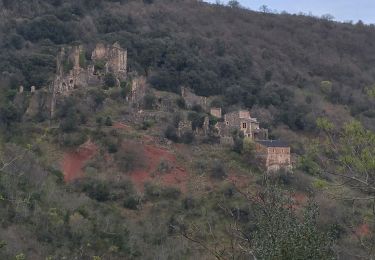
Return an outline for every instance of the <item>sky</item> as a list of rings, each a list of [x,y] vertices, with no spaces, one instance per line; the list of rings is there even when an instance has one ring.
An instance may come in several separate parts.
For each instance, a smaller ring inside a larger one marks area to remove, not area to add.
[[[352,20],[354,23],[361,19],[364,23],[371,24],[375,24],[375,0],[238,0],[242,6],[258,11],[260,6],[265,5],[272,10],[277,10],[278,12],[285,11],[289,13],[297,13],[301,12],[306,13],[310,12],[314,15],[319,16],[326,14],[330,14],[334,16],[336,21],[348,21]],[[215,0],[207,0],[210,2],[215,2]],[[223,1],[227,3],[227,0]]]

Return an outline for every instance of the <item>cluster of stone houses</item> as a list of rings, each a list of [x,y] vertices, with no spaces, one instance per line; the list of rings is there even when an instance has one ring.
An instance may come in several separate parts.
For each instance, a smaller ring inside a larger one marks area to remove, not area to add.
[[[214,117],[218,119],[218,120],[214,127],[217,131],[217,133],[220,138],[220,143],[227,144],[233,144],[234,140],[233,135],[234,132],[239,132],[243,134],[243,137],[255,141],[256,156],[261,165],[268,171],[277,171],[281,169],[291,170],[291,154],[289,145],[285,142],[278,140],[268,140],[268,129],[260,128],[260,124],[256,118],[251,117],[250,111],[241,109],[224,114],[222,114],[222,108],[218,107],[211,107],[209,113]],[[189,108],[195,105],[200,105],[202,108],[207,109],[207,98],[198,96],[188,89],[186,88],[182,88],[181,94]],[[206,119],[202,129],[207,129],[208,123]],[[190,127],[190,125],[183,124],[183,127]]]
[[[128,79],[127,74],[127,50],[122,48],[118,43],[111,45],[97,44],[91,55],[91,60],[89,64],[83,64],[82,55],[84,55],[83,46],[63,47],[57,58],[57,72],[53,82],[47,91],[44,90],[38,91],[33,86],[30,91],[34,93],[30,102],[27,114],[32,114],[32,111],[45,110],[49,110],[52,117],[60,96],[65,96],[70,94],[73,90],[90,86],[97,86],[103,83],[105,75],[109,73],[113,74],[116,80],[116,84],[119,88],[120,83]],[[209,107],[208,101],[207,97],[199,96],[189,89],[185,87],[181,87],[181,95],[185,102],[187,108],[191,109],[195,106],[199,106],[218,120],[215,125],[210,125],[210,121],[208,116],[206,116],[199,127],[193,127],[191,120],[181,120],[178,125],[178,135],[181,136],[185,133],[193,131],[195,135],[206,136],[214,132],[222,144],[234,144],[233,132],[242,133],[244,138],[248,138],[256,143],[256,155],[258,159],[267,171],[274,171],[283,168],[290,169],[291,163],[289,146],[285,142],[270,140],[268,138],[268,130],[260,128],[260,124],[256,118],[251,117],[250,111],[246,110],[237,110],[223,114],[220,107]],[[144,98],[147,91],[147,83],[145,77],[134,77],[131,82],[130,94],[126,99],[138,109]],[[101,64],[101,70],[96,70],[96,64]],[[20,94],[22,95],[24,89],[21,85]],[[142,113],[138,110],[137,115]]]

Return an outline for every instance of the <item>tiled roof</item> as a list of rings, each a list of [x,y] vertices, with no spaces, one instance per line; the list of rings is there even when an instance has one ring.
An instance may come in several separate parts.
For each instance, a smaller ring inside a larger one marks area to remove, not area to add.
[[[257,140],[256,142],[264,146],[269,147],[289,147],[289,146],[286,142],[279,140]]]

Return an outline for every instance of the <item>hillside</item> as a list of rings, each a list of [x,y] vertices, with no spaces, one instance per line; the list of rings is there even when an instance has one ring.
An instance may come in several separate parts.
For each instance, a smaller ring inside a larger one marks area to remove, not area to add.
[[[203,95],[225,94],[223,102],[229,105],[241,103],[248,108],[259,107],[261,116],[264,108],[270,112],[269,118],[262,120],[273,126],[284,124],[294,130],[315,130],[315,118],[326,113],[338,121],[350,115],[360,119],[371,129],[374,125],[374,107],[366,92],[374,85],[375,33],[374,26],[343,24],[304,16],[262,14],[239,9],[186,1],[178,2],[151,1],[146,3],[134,1],[125,2],[111,1],[62,1],[3,1],[1,30],[2,34],[1,70],[4,83],[14,89],[21,84],[28,88],[33,85],[40,87],[48,84],[55,70],[55,58],[60,45],[79,42],[93,46],[99,41],[118,42],[129,51],[129,69],[146,75],[153,86],[158,89],[178,92],[178,86],[189,85],[197,93]],[[330,103],[347,107],[346,112],[331,111]],[[322,82],[328,82],[328,88],[321,87]]]
[[[142,1],[108,0],[0,0],[0,259],[331,259],[373,259],[375,250],[374,192],[375,188],[375,67],[375,25],[339,23],[307,16],[260,13],[238,8],[192,1],[146,0]],[[291,147],[293,171],[281,169],[275,173],[266,172],[260,162],[256,142],[240,130],[223,132],[230,123],[226,118],[237,113],[242,120],[248,114],[244,128],[253,123],[273,139],[282,139],[281,152]],[[213,116],[210,108],[220,109],[220,116]],[[186,95],[202,103],[191,105]],[[222,142],[223,136],[232,140],[227,144]]]

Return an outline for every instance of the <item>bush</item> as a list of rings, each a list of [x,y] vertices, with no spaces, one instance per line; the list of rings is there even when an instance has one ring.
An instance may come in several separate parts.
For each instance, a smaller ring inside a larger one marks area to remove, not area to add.
[[[194,136],[193,132],[189,131],[190,132],[184,132],[181,137],[180,140],[183,143],[187,144],[191,144],[194,140]]]
[[[212,169],[211,167],[211,172],[210,176],[215,179],[222,180],[226,178],[227,176],[224,165],[219,161],[215,161],[213,164]]]
[[[169,125],[166,129],[164,135],[166,138],[174,142],[177,142],[178,140],[178,138],[176,128],[172,127],[174,126]]]
[[[181,97],[179,97],[176,101],[177,106],[181,109],[186,109],[186,105],[185,100]]]
[[[132,196],[127,198],[126,198],[123,204],[124,207],[132,210],[137,210],[140,203],[139,200],[139,198]]]
[[[77,147],[83,144],[87,141],[87,137],[85,133],[63,133],[62,136],[62,138],[60,142],[63,146],[70,147]]]
[[[156,102],[156,98],[153,93],[147,93],[144,97],[144,108],[147,109],[154,109]]]
[[[96,200],[100,202],[103,202],[109,200],[110,196],[110,190],[108,184],[104,182],[97,180],[88,180],[85,184],[84,182],[83,190],[89,197]]]
[[[112,126],[113,125],[111,117],[107,116],[109,117],[106,117],[105,124],[107,126]]]
[[[115,158],[118,166],[121,171],[126,172],[130,172],[138,168],[142,168],[144,165],[144,156],[143,151],[139,145],[135,143],[129,143],[119,151],[116,153]]]
[[[113,74],[109,73],[105,75],[104,80],[105,86],[106,88],[110,88],[115,87],[117,83],[117,79],[116,78]]]

